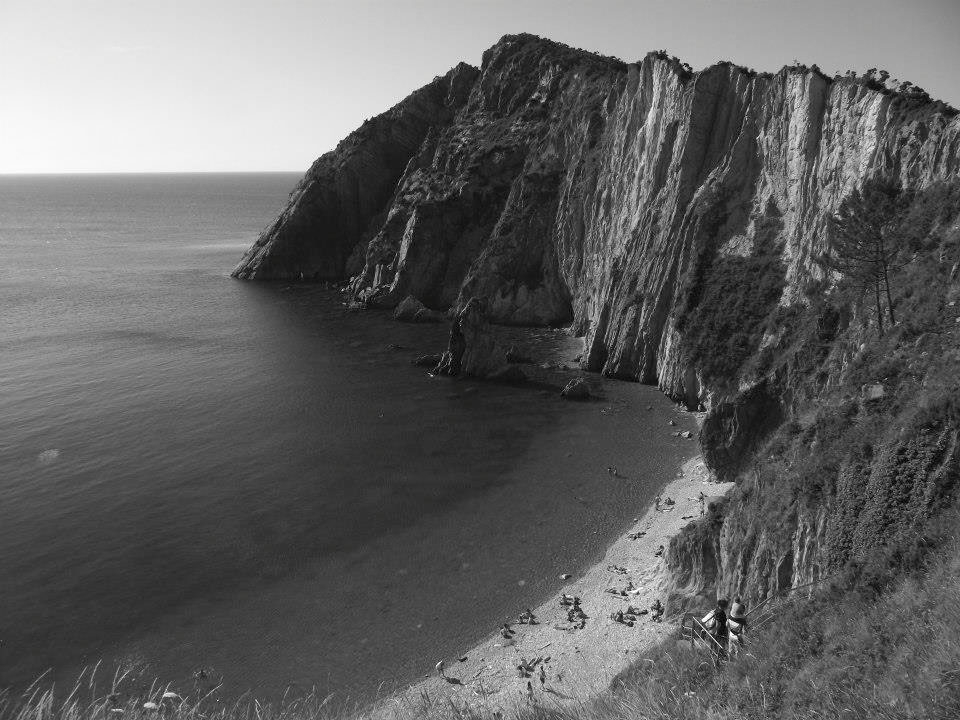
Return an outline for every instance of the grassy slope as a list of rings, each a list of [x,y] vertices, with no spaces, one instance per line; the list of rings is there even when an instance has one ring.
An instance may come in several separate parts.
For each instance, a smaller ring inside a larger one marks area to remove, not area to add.
[[[960,416],[960,186],[933,188],[916,200],[905,222],[915,233],[903,254],[914,259],[891,280],[898,324],[879,337],[870,307],[861,305],[859,291],[841,284],[830,292],[814,287],[806,305],[775,309],[768,318],[766,347],[745,361],[735,360],[761,382],[733,399],[727,423],[708,417],[702,437],[706,458],[738,458],[727,475],[739,481],[722,530],[726,547],[736,550],[746,581],[728,589],[758,599],[766,594],[763,576],[795,550],[790,546],[798,525],[821,516],[826,519],[812,576],[829,574],[860,558],[866,548],[907,543],[926,521],[952,503],[957,489]],[[751,415],[749,407],[761,402],[780,408],[782,417],[772,424],[767,406]],[[862,387],[882,385],[883,398],[866,399]],[[731,428],[751,442],[731,439]],[[702,534],[701,528],[691,527],[685,534]]]

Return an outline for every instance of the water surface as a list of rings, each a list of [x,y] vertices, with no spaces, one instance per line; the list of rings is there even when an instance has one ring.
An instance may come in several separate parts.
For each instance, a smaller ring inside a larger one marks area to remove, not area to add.
[[[346,314],[336,294],[307,285],[239,283],[227,275],[244,250],[282,206],[296,175],[0,177],[0,640],[0,685],[24,683],[49,667],[65,678],[95,660],[147,662],[150,671],[185,687],[197,667],[223,678],[228,695],[251,689],[266,697],[292,685],[368,698],[382,684],[408,681],[489,633],[509,615],[560,587],[557,574],[582,568],[637,514],[687,446],[664,432],[671,405],[650,388],[611,382],[605,402],[574,405],[533,390],[431,378],[408,360],[445,345],[445,327],[401,325],[380,314]],[[611,479],[604,468],[616,464],[630,480]],[[553,346],[576,348],[561,334]]]

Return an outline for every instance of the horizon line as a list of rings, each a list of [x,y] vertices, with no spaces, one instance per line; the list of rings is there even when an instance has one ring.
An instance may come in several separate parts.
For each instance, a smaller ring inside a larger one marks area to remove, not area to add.
[[[10,172],[0,171],[0,177],[25,177],[48,176],[109,175],[191,175],[214,174],[278,174],[305,173],[306,169],[278,170],[134,170],[123,170],[87,171],[83,170],[53,171],[30,171],[20,172],[16,171]]]

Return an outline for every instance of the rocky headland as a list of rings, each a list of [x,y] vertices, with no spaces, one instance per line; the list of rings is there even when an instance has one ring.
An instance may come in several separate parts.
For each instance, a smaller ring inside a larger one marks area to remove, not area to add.
[[[451,342],[438,370],[484,376],[504,371],[503,349],[482,330],[485,324],[566,327],[583,339],[581,369],[657,386],[688,409],[706,411],[699,442],[712,478],[736,484],[721,514],[692,522],[671,542],[665,557],[673,609],[721,592],[754,603],[830,576],[879,548],[913,543],[928,520],[953,501],[959,471],[960,325],[960,116],[921,91],[889,88],[872,75],[833,77],[800,65],[762,74],[724,61],[697,72],[661,51],[629,64],[528,35],[513,35],[486,51],[480,69],[461,64],[356,131],[312,165],[281,214],[245,255],[233,274],[243,279],[341,282],[355,307],[399,309],[411,319],[452,319]],[[912,199],[899,221],[906,231],[889,301],[899,321],[883,333],[854,289],[816,260],[827,250],[830,219],[854,190],[876,176],[896,181]]]

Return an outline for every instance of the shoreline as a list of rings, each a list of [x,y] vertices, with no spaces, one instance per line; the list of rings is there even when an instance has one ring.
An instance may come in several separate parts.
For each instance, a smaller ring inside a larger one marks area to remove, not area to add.
[[[562,593],[579,597],[588,619],[584,628],[575,630],[567,620],[567,607],[560,606],[558,594],[532,609],[538,624],[512,623],[513,637],[505,640],[499,630],[457,657],[444,658],[447,680],[432,673],[390,697],[375,704],[366,715],[373,717],[400,717],[404,710],[438,702],[472,710],[503,711],[519,705],[554,707],[583,702],[609,688],[613,679],[641,655],[677,629],[666,617],[662,623],[651,619],[650,607],[655,600],[666,601],[667,574],[664,557],[655,553],[700,513],[698,495],[726,495],[735,483],[713,483],[700,455],[685,460],[659,493],[663,499],[672,498],[676,503],[659,511],[650,506],[626,533],[621,534],[607,549],[598,562],[565,582]],[[638,616],[632,628],[609,617],[618,610],[626,611],[628,604],[648,613]],[[535,665],[528,677],[522,677],[517,667],[523,660]],[[607,588],[624,589],[630,582],[634,588],[626,597],[607,592]],[[545,683],[540,682],[540,667],[544,667]],[[632,540],[630,535],[643,534]]]

